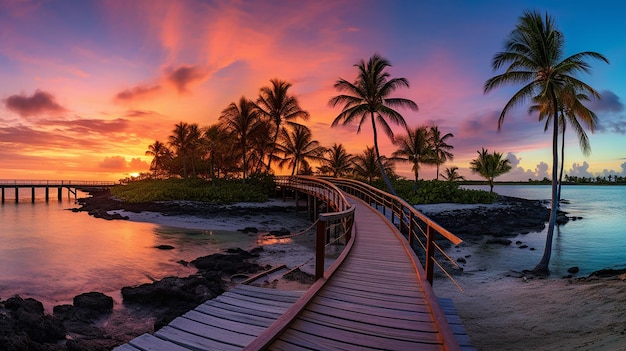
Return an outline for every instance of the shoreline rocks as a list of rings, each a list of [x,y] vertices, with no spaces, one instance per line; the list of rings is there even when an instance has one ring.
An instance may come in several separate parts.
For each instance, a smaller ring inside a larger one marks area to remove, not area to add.
[[[550,211],[541,201],[502,196],[495,202],[500,206],[480,206],[476,208],[444,211],[436,213],[425,213],[433,220],[454,234],[466,240],[470,239],[474,241],[481,240],[486,236],[497,238],[513,237],[517,235],[540,231],[544,229],[549,218]],[[495,244],[505,244],[501,241],[493,240]]]

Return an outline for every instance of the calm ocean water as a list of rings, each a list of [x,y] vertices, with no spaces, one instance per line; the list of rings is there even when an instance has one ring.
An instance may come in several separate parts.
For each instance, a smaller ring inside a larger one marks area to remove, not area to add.
[[[231,247],[251,248],[257,245],[257,237],[235,232],[204,230],[190,230],[126,221],[108,221],[94,218],[84,213],[75,213],[67,209],[77,205],[66,197],[59,203],[54,195],[46,204],[43,192],[37,194],[37,201],[31,204],[29,191],[21,191],[23,197],[18,204],[10,197],[0,207],[0,298],[5,299],[15,294],[40,300],[49,308],[57,304],[70,302],[74,295],[90,291],[99,291],[115,296],[123,286],[139,284],[170,275],[188,275],[196,270],[179,265],[178,260],[190,260]],[[562,208],[573,216],[581,216],[584,220],[572,221],[558,229],[555,237],[551,269],[555,274],[564,274],[570,266],[579,266],[582,274],[605,268],[626,268],[626,187],[610,186],[570,186],[563,189],[563,198],[571,201]],[[521,235],[516,239],[538,250],[520,249],[513,245],[509,248],[489,246],[470,248],[472,256],[488,256],[491,267],[519,270],[533,268],[543,252],[545,232]],[[496,186],[494,190],[501,194],[532,199],[550,199],[550,186]],[[177,249],[164,251],[153,248],[162,244],[172,245]]]
[[[176,261],[183,260],[188,261],[233,247],[248,249],[257,246],[257,236],[242,233],[208,230],[189,230],[128,221],[110,221],[94,218],[83,212],[75,213],[67,209],[77,207],[73,199],[68,199],[65,193],[61,202],[57,200],[55,189],[49,202],[45,203],[45,193],[37,191],[36,202],[31,204],[30,189],[20,191],[20,202],[15,204],[13,190],[7,191],[7,199],[0,207],[0,299],[5,299],[15,294],[40,300],[49,309],[54,305],[71,302],[74,296],[83,292],[100,291],[115,297],[121,287],[143,283],[170,275],[186,275],[194,273],[195,269],[185,267]],[[175,246],[174,250],[159,250],[153,247],[164,244]]]
[[[561,210],[568,212],[568,216],[582,217],[582,220],[572,221],[555,229],[550,270],[556,276],[566,275],[568,268],[575,266],[580,268],[580,276],[600,269],[609,268],[626,268],[626,186],[595,186],[575,185],[577,186],[563,186],[561,198],[570,202],[561,204]],[[487,255],[491,261],[491,267],[516,270],[531,269],[538,263],[544,251],[547,228],[543,232],[520,235],[512,241],[520,241],[537,250],[520,249],[513,245],[507,249],[488,247],[474,248],[471,255]],[[549,201],[551,197],[551,185],[496,185],[493,190],[502,195]],[[488,187],[468,186],[470,188],[488,190]]]

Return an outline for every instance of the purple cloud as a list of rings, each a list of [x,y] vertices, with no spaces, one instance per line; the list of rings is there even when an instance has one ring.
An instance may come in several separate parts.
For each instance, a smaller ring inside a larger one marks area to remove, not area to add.
[[[184,65],[176,69],[168,71],[166,77],[167,80],[175,85],[179,93],[187,92],[187,86],[191,83],[195,81],[202,80],[207,74],[205,70],[199,67],[195,66],[188,66]]]
[[[141,85],[133,88],[127,89],[115,95],[115,100],[120,101],[130,101],[134,99],[143,97],[150,94],[158,91],[161,89],[160,85],[145,86]]]
[[[51,94],[47,92],[39,90],[36,90],[32,96],[27,96],[23,94],[17,95],[12,95],[3,101],[6,108],[18,114],[23,117],[36,116],[44,114],[53,114],[65,112],[67,110],[55,101],[55,97]]]
[[[614,93],[608,90],[605,90],[601,92],[600,91],[601,99],[593,99],[587,104],[589,108],[596,113],[601,112],[620,112],[624,111],[624,106],[619,97]]]

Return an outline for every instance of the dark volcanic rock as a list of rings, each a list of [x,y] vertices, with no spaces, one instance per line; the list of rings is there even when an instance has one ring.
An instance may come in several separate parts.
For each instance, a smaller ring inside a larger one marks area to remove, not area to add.
[[[428,213],[429,217],[446,229],[464,239],[472,238],[479,239],[486,235],[497,237],[512,236],[522,233],[534,232],[543,230],[549,218],[550,211],[541,201],[502,196],[499,196],[497,203],[505,206],[488,208],[482,207],[474,209],[445,211],[438,213]]]
[[[175,318],[187,312],[203,302],[216,297],[224,291],[222,278],[217,274],[209,272],[202,274],[198,274],[183,278],[175,277],[167,277],[159,281],[153,283],[140,285],[135,287],[124,287],[121,291],[125,304],[134,303],[151,306],[162,307],[157,314],[154,326],[155,330],[167,324]]]
[[[78,295],[74,297],[73,302],[75,308],[88,309],[103,313],[110,312],[113,308],[113,301],[112,297],[111,297],[99,292],[89,292]]]
[[[114,213],[110,215],[107,212],[119,210],[125,210],[131,212],[140,212],[144,211],[157,212],[167,216],[185,215],[211,219],[212,218],[239,218],[267,214],[276,214],[293,212],[297,210],[295,207],[283,206],[262,206],[256,207],[244,206],[222,205],[213,203],[194,201],[170,201],[143,203],[127,203],[112,197],[109,190],[99,190],[93,189],[89,191],[90,197],[77,199],[81,207],[72,211],[85,211],[92,215],[103,218],[110,219],[127,219],[127,217]],[[249,227],[248,231],[254,233],[255,228]]]
[[[40,302],[31,298],[23,299],[17,295],[4,301],[0,301],[0,306],[4,305],[5,311],[0,310],[0,350],[58,350],[57,341],[65,338],[66,331],[61,321],[55,317],[45,314],[43,306]]]

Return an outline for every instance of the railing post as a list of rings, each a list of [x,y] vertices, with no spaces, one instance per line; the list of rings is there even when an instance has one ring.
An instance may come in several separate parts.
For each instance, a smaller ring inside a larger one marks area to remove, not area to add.
[[[434,235],[432,229],[430,225],[426,224],[427,226],[427,230],[426,259],[426,268],[425,266],[426,274],[426,278],[432,286],[433,281],[434,251]]]
[[[315,281],[323,277],[324,273],[325,246],[326,223],[319,219],[316,228],[316,248],[315,271]]]
[[[409,211],[408,224],[407,233],[408,231],[408,242],[410,247],[413,248],[413,216],[414,216],[412,211]]]

